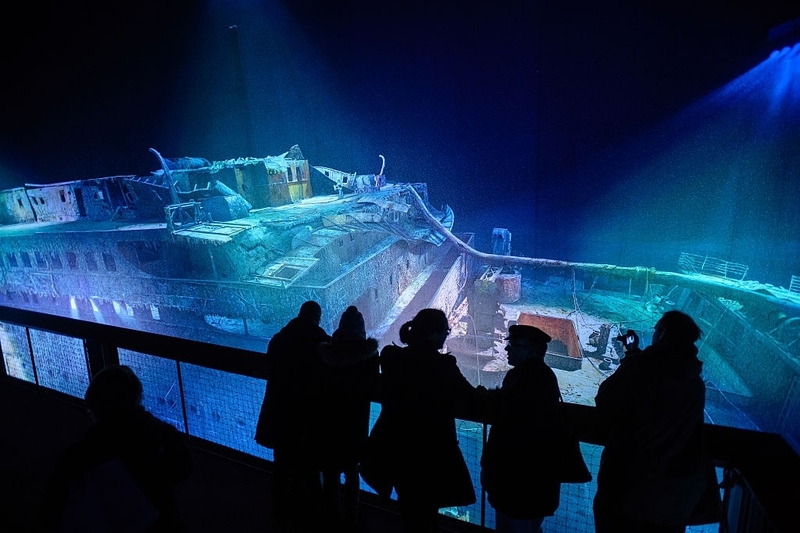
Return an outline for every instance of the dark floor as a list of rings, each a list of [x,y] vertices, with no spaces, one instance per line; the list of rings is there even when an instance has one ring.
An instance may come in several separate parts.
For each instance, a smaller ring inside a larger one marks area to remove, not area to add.
[[[7,378],[0,377],[0,511],[0,533],[38,532],[37,509],[44,485],[60,451],[79,438],[87,426],[88,418],[81,402]],[[269,464],[248,460],[247,464],[214,452],[198,441],[193,446],[195,464],[192,476],[178,488],[177,494],[188,533],[269,532],[275,530],[269,498],[271,476],[268,471]],[[401,531],[399,518],[394,510],[380,507],[366,494],[361,511],[364,532],[396,533]],[[478,532],[480,528],[452,520],[442,518],[441,531]]]

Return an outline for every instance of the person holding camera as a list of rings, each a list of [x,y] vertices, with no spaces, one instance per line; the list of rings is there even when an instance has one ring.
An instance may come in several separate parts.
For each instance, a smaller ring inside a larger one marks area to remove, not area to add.
[[[700,499],[706,486],[706,475],[709,462],[704,450],[703,436],[705,385],[701,377],[702,362],[697,358],[698,348],[694,345],[703,333],[692,318],[680,311],[667,311],[656,324],[652,344],[643,350],[638,350],[638,337],[630,331],[623,336],[626,354],[617,370],[600,385],[595,399],[598,416],[606,442],[602,455],[594,504],[596,533],[624,531],[630,533],[683,532],[695,506]]]
[[[642,352],[641,348],[639,346],[640,340],[638,334],[633,330],[628,329],[626,333],[618,335],[616,338],[623,346],[624,355],[620,358],[620,365],[626,362],[630,362],[632,356]]]

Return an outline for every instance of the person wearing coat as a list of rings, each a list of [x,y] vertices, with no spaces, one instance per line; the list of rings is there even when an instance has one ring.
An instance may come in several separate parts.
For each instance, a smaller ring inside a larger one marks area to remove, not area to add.
[[[500,533],[523,532],[540,533],[544,518],[554,514],[559,505],[561,484],[557,479],[557,433],[562,430],[560,423],[562,417],[559,386],[555,374],[543,361],[551,337],[536,327],[524,325],[511,325],[507,342],[508,363],[513,367],[504,377],[501,388],[486,392],[490,406],[488,417],[491,428],[481,459],[481,481],[490,503],[496,512],[496,531]]]
[[[705,452],[703,437],[705,386],[701,376],[702,364],[697,357],[698,350],[695,344],[702,332],[690,316],[678,311],[669,311],[656,323],[652,345],[641,351],[633,350],[623,359],[618,369],[601,384],[595,399],[599,418],[606,440],[601,460],[594,506],[595,526],[598,533],[615,531],[638,532],[682,532],[706,485],[706,473],[710,467],[710,460]]]
[[[187,478],[192,470],[191,452],[184,435],[171,425],[160,420],[144,409],[141,404],[143,388],[140,380],[128,366],[112,365],[100,371],[92,380],[85,394],[85,401],[93,422],[82,439],[65,450],[59,458],[43,495],[41,518],[43,531],[137,531],[151,533],[184,531],[174,493],[174,487]]]
[[[379,375],[378,342],[375,338],[367,338],[363,316],[355,306],[349,306],[341,316],[338,328],[332,335],[332,340],[318,345],[322,363],[318,384],[317,411],[318,420],[315,430],[315,453],[317,468],[322,472],[326,514],[329,521],[340,521],[345,528],[354,529],[357,523],[360,486],[358,467],[364,443],[368,435],[371,401],[375,399]],[[343,513],[339,511],[340,489],[340,477],[343,472],[345,478]]]
[[[461,373],[452,354],[440,354],[450,330],[446,315],[439,309],[424,309],[400,328],[400,339],[407,347],[392,345],[384,347],[380,356],[381,374],[379,395],[382,403],[382,411],[369,439],[380,452],[373,452],[379,465],[371,470],[381,471],[386,484],[376,490],[386,497],[392,488],[397,492],[404,532],[423,533],[437,530],[438,509],[475,503],[476,498],[469,472],[458,444],[455,418],[474,416],[475,390]]]
[[[265,394],[258,420],[255,435],[256,443],[274,450],[272,496],[274,513],[279,526],[287,527],[292,519],[307,518],[307,514],[300,511],[307,506],[302,500],[319,498],[321,491],[319,476],[312,463],[312,439],[310,433],[312,428],[307,419],[316,407],[314,400],[315,380],[321,364],[318,345],[331,339],[319,325],[322,312],[320,305],[314,301],[307,301],[301,306],[297,316],[289,321],[269,342],[262,369],[267,381]]]

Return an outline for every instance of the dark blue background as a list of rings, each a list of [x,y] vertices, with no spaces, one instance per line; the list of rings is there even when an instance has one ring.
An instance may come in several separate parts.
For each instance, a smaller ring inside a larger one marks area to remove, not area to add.
[[[774,46],[766,41],[769,28],[800,15],[800,7],[777,1],[712,1],[600,2],[443,2],[346,0],[324,7],[311,0],[284,2],[158,2],[146,0],[80,8],[58,2],[16,6],[3,17],[3,95],[0,113],[0,187],[130,173],[143,174],[158,168],[149,146],[169,157],[187,155],[217,159],[278,154],[298,143],[311,163],[360,172],[377,172],[384,154],[388,180],[429,182],[433,204],[449,203],[456,211],[456,230],[478,232],[478,247],[486,250],[492,226],[511,228],[515,253],[571,260],[645,265],[674,270],[680,250],[750,264],[753,278],[787,286],[789,274],[799,274],[796,213],[798,122],[794,99],[766,125],[733,136],[764,113],[764,105],[738,93],[724,97],[708,96],[765,60]],[[775,85],[772,70],[751,83]]]

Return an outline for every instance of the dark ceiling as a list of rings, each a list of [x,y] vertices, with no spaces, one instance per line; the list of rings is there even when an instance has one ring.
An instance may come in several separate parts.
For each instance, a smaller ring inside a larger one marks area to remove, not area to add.
[[[404,99],[428,99],[432,109],[455,105],[445,89],[453,85],[460,106],[477,114],[468,120],[478,126],[491,152],[508,145],[500,132],[494,145],[485,130],[505,127],[509,135],[526,136],[527,113],[535,114],[539,138],[538,170],[557,172],[659,121],[751,67],[768,54],[767,30],[800,15],[800,6],[783,1],[669,1],[643,2],[612,0],[608,2],[503,0],[465,7],[463,2],[292,0],[283,7],[301,30],[297,40],[316,50],[340,80],[352,80],[355,98],[364,100],[365,115],[404,113]],[[164,118],[175,99],[176,72],[196,53],[197,34],[218,25],[240,24],[242,42],[247,42],[246,19],[257,10],[269,25],[275,2],[159,2],[148,0],[105,3],[90,9],[63,2],[24,3],[5,8],[2,36],[3,97],[0,112],[0,164],[8,172],[50,182],[75,176],[75,160],[93,159],[92,166],[76,171],[103,174],[139,170],[140,163],[121,153],[157,142],[169,152],[189,149],[201,156],[210,149],[198,141],[188,147],[176,141],[183,134]],[[213,76],[221,67],[210,62],[204,75]],[[390,110],[380,109],[381,101],[395,102]],[[196,113],[214,116],[214,109],[204,108]],[[428,94],[425,89],[432,77],[438,78]],[[189,83],[204,83],[196,76]]]

